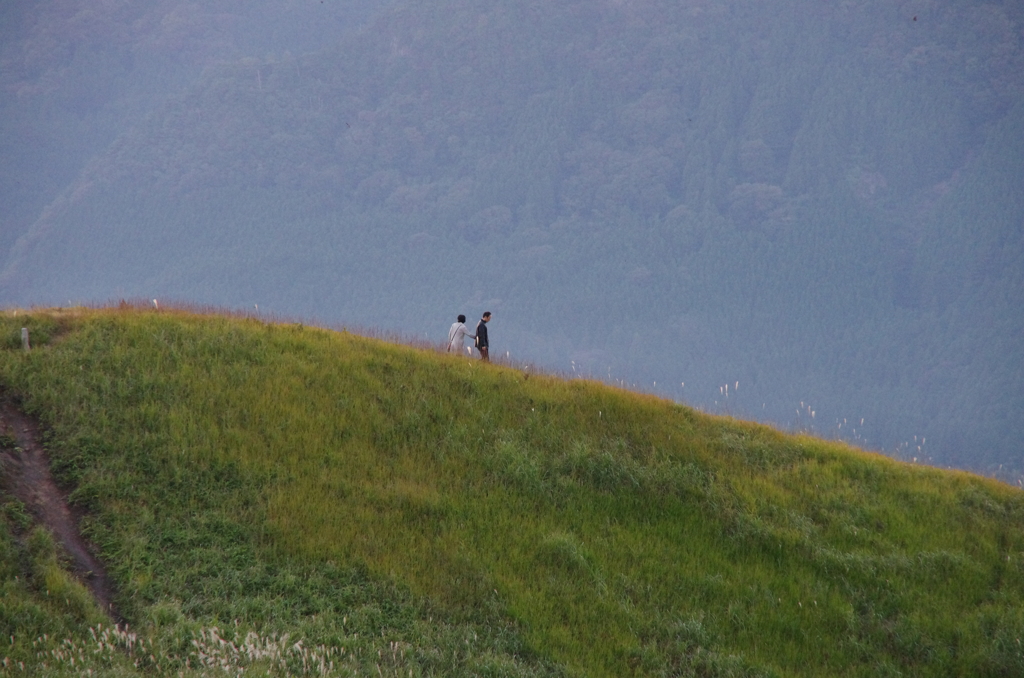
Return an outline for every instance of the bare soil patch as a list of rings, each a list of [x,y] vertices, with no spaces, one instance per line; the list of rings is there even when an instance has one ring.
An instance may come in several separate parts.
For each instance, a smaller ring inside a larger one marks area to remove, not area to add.
[[[21,501],[36,520],[47,527],[64,550],[71,564],[72,572],[92,593],[100,606],[117,622],[121,619],[113,604],[114,590],[102,563],[94,554],[94,550],[81,534],[79,527],[81,515],[69,504],[66,493],[58,487],[51,474],[48,457],[42,444],[41,428],[38,422],[23,412],[7,397],[0,397],[0,435],[6,435],[16,441],[15,449],[0,449],[0,486]]]

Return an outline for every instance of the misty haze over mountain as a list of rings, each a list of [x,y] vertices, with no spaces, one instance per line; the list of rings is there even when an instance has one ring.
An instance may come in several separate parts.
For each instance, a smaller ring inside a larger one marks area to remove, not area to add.
[[[741,0],[618,2],[440,0],[436,2],[219,2],[214,5],[156,0],[144,3],[12,2],[0,8],[0,306],[64,305],[138,298],[189,301],[381,329],[442,341],[455,315],[492,311],[492,352],[565,372],[625,383],[707,409],[837,437],[905,458],[996,474],[1015,482],[1024,468],[1024,5],[1018,2]]]

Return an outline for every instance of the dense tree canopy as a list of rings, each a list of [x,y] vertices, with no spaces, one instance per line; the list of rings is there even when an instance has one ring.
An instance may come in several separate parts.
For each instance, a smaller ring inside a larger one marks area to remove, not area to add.
[[[481,2],[469,0],[391,5],[360,29],[328,41],[311,5],[263,2],[263,19],[232,5],[216,17],[168,0],[145,9],[126,4],[113,14],[79,8],[54,29],[83,31],[73,54],[46,48],[47,33],[25,18],[3,57],[17,66],[3,83],[21,93],[4,107],[4,145],[43,167],[46,158],[17,137],[35,118],[53,141],[63,133],[76,140],[62,174],[31,187],[50,202],[10,253],[0,289],[8,303],[59,303],[163,295],[441,337],[454,314],[494,310],[496,347],[549,366],[629,383],[706,407],[838,435],[898,454],[994,472],[1021,469],[1024,308],[1024,8],[1012,2],[973,3],[861,0],[834,5],[802,0],[768,3],[735,0],[618,2]],[[161,49],[204,71],[166,66],[171,60],[143,62]],[[167,82],[133,83],[135,76],[157,75],[155,63],[168,70]],[[258,26],[263,33],[243,40],[237,25]]]

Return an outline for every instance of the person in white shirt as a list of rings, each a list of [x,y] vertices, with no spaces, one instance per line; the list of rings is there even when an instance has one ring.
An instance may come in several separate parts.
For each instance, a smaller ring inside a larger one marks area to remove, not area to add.
[[[448,353],[452,352],[461,353],[464,346],[464,338],[468,336],[475,339],[475,335],[469,333],[468,329],[464,323],[466,319],[465,315],[459,315],[456,322],[450,327],[447,349]]]

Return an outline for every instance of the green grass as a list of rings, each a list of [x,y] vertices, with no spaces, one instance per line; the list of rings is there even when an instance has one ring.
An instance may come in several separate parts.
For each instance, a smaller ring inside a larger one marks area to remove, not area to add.
[[[219,643],[207,641],[212,628],[241,645],[247,633],[265,643],[284,634],[332,658],[337,675],[381,675],[1024,676],[1024,494],[1008,486],[968,474],[907,465],[831,442],[790,435],[591,382],[556,378],[322,329],[211,315],[109,309],[0,316],[0,383],[46,424],[54,471],[88,515],[85,525],[118,587],[117,604],[139,637],[150,644],[152,662],[125,651],[96,653],[106,671],[190,670]],[[63,602],[46,593],[58,555],[47,555],[24,512],[6,498],[1,546],[3,575],[0,654],[37,672],[78,670],[53,654],[66,641],[93,648],[97,616],[77,594]],[[301,668],[300,657],[240,652],[230,662],[283,673]],[[21,351],[22,326],[30,327],[34,349]]]

